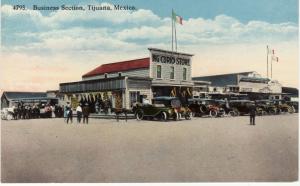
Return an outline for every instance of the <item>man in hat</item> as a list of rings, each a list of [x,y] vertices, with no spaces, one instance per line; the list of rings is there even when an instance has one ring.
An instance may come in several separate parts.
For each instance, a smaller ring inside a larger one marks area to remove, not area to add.
[[[88,125],[88,119],[90,111],[89,112],[89,107],[88,103],[85,103],[85,104],[82,109],[83,119],[83,123],[85,123],[85,121]]]

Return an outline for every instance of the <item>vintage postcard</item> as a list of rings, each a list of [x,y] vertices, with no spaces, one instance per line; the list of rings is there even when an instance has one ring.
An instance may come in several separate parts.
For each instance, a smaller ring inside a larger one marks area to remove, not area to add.
[[[298,0],[104,0],[1,0],[1,66],[0,70],[1,116],[1,183],[86,183],[205,182],[298,182],[298,128],[299,38],[299,4]]]

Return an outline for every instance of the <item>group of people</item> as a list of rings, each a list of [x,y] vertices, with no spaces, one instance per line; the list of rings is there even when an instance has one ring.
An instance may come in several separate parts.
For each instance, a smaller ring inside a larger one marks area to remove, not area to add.
[[[81,123],[81,119],[83,118],[83,123],[89,124],[88,123],[88,121],[90,112],[90,108],[88,103],[83,104],[85,105],[80,104],[76,107],[75,112],[76,112],[77,122],[78,124]],[[65,106],[65,110],[64,115],[65,121],[68,125],[69,121],[72,123],[73,123],[73,111],[72,107],[69,104]]]
[[[13,119],[17,120],[20,119],[28,119],[45,118],[58,117],[62,117],[63,115],[63,108],[57,104],[55,105],[45,104],[47,105],[42,104],[38,105],[40,104],[30,105],[31,104],[18,103],[15,107],[15,104],[12,108],[12,113]]]

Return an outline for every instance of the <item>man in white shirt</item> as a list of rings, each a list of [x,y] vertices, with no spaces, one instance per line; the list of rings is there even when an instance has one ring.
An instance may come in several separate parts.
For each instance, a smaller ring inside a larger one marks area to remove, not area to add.
[[[80,123],[81,121],[82,113],[82,109],[81,105],[78,105],[76,109],[77,119],[77,123]]]

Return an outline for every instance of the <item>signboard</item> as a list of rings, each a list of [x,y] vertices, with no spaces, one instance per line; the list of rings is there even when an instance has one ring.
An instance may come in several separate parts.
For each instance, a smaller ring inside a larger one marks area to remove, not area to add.
[[[160,54],[152,54],[152,62],[168,64],[175,65],[173,64],[179,65],[183,65],[190,66],[190,59],[177,56],[164,55]]]

